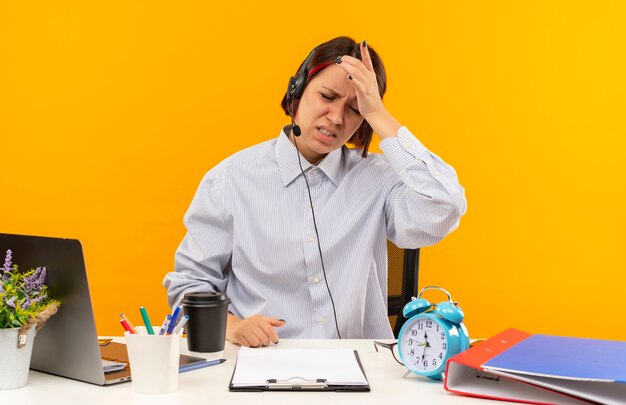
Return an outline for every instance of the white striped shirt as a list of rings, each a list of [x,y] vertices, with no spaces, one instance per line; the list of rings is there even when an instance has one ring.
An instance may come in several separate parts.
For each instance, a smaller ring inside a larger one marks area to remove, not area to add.
[[[325,284],[305,182],[298,164],[296,149],[282,130],[279,137],[243,150],[224,160],[205,175],[184,218],[187,232],[175,255],[175,272],[168,273],[163,282],[168,291],[170,305],[178,304],[187,291],[225,291],[231,300],[229,310],[242,319],[257,314],[286,320],[285,326],[276,329],[280,338],[337,338],[332,305]],[[302,157],[302,164],[309,181],[325,269],[336,310],[340,333],[343,338],[393,338],[387,315],[387,238],[402,248],[416,248],[436,243],[457,227],[466,207],[463,187],[459,184],[454,169],[424,147],[406,128],[402,126],[395,137],[382,140],[379,145],[384,154],[372,154],[362,159],[359,151],[343,147],[330,153],[315,167]]]

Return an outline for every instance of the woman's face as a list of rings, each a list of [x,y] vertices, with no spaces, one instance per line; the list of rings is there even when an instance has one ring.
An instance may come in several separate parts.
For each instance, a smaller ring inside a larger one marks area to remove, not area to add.
[[[344,145],[352,136],[360,126],[364,119],[359,113],[355,91],[349,81],[345,70],[335,64],[331,64],[315,75],[307,85],[300,101],[295,119],[301,130],[301,136],[297,139],[299,151],[309,162],[316,164],[328,153]]]

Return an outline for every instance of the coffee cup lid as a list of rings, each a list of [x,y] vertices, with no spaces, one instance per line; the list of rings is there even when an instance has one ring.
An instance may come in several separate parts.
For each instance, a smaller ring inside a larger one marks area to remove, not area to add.
[[[183,302],[187,302],[191,303],[196,302],[204,302],[208,301],[213,302],[220,301],[224,301],[228,300],[227,296],[223,293],[211,292],[191,292],[185,294],[183,298]]]

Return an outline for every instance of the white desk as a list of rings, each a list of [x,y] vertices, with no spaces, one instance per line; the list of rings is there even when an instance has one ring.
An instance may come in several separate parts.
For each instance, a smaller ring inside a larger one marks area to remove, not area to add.
[[[485,404],[502,404],[506,402],[495,402],[451,394],[445,391],[441,382],[433,381],[413,375],[403,378],[406,369],[395,362],[390,352],[386,348],[376,353],[372,340],[281,340],[278,346],[286,348],[346,348],[358,350],[361,361],[371,387],[371,392],[363,393],[309,392],[228,392],[228,386],[236,361],[239,347],[227,342],[223,357],[228,360],[220,365],[180,374],[178,392],[162,395],[142,395],[133,392],[131,383],[124,383],[103,387],[45,374],[31,370],[27,386],[16,390],[0,391],[0,404],[38,405],[85,404],[193,405],[244,404],[260,405],[265,404],[277,405],[312,404],[366,404],[385,405],[408,404]]]

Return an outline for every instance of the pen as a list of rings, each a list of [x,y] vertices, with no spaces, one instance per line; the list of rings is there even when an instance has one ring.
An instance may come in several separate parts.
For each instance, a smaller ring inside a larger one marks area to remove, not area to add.
[[[131,328],[131,327],[125,319],[120,319],[120,322],[123,327],[128,333],[132,334],[136,334],[136,331]]]
[[[172,334],[175,335],[180,331],[187,322],[189,319],[189,315],[184,315],[184,316],[174,329],[173,328]]]
[[[149,335],[154,335],[154,331],[150,321],[149,317],[145,308],[146,307],[141,306],[140,308],[140,312],[144,322],[144,324]]]
[[[171,319],[171,315],[169,313],[164,320],[164,321],[159,332],[159,335],[164,335],[167,329],[167,327]]]
[[[120,313],[121,318],[126,322],[128,327],[129,327],[133,334],[137,334],[137,332],[135,328],[128,318],[123,312],[121,315]]]
[[[167,334],[171,334],[173,330],[177,323],[179,314],[180,314],[180,307],[176,307],[171,317],[171,319],[167,328]]]
[[[188,371],[199,369],[221,364],[222,363],[226,361],[225,359],[218,359],[216,360],[209,361],[203,362],[193,363],[185,365],[181,365],[179,368],[179,372],[182,373]]]

